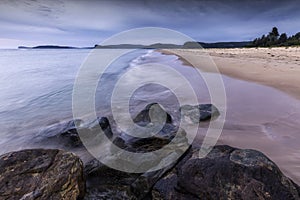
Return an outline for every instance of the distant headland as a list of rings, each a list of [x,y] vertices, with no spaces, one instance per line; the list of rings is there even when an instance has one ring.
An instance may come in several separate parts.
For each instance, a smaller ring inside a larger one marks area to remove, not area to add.
[[[31,47],[23,46],[19,46],[18,49],[91,49],[94,47],[77,47],[67,46],[51,45],[42,45],[38,46]]]
[[[94,45],[94,47],[78,47],[66,46],[48,45],[44,45],[32,47],[23,46],[19,46],[18,49],[169,49],[190,48],[237,48],[244,47],[252,43],[250,42],[252,41],[236,42],[223,42],[209,43],[190,41],[192,42],[187,42],[182,45],[172,44],[167,44],[157,43],[149,45],[131,44],[127,44],[105,45]]]
[[[127,44],[105,45],[94,45],[94,47],[76,47],[68,46],[48,45],[44,45],[32,47],[20,46],[19,45],[18,49],[179,49],[181,48],[186,49],[209,48],[232,48],[255,47],[263,47],[296,46],[300,46],[300,32],[299,32],[292,36],[288,37],[286,33],[279,34],[277,27],[273,27],[272,31],[268,35],[264,35],[260,38],[257,38],[252,41],[230,42],[223,42],[207,43],[203,42],[191,41],[186,42],[182,45],[157,43],[149,45],[133,44]]]

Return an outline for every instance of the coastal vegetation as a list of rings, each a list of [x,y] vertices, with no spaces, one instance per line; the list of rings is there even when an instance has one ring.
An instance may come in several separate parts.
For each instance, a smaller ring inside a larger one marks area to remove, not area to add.
[[[273,27],[271,32],[269,32],[266,36],[265,34],[263,35],[259,38],[255,38],[249,46],[252,47],[271,47],[290,46],[299,46],[300,44],[300,32],[299,32],[294,35],[288,37],[286,33],[282,33],[280,34],[277,27]]]

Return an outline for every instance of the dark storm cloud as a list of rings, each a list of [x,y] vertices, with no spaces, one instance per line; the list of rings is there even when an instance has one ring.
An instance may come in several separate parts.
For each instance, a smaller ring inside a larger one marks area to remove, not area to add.
[[[274,26],[278,26],[279,30],[291,34],[300,31],[300,5],[299,1],[291,0],[284,1],[264,0],[242,1],[227,0],[227,1],[202,0],[198,1],[194,0],[187,1],[179,0],[167,1],[163,0],[149,1],[111,1],[49,0],[29,0],[21,1],[1,0],[0,5],[0,42],[13,40],[34,41],[41,43],[48,43],[78,45],[91,45],[121,31],[133,28],[148,26],[155,26],[173,29],[184,33],[198,40],[211,42],[212,41],[230,41],[249,40],[268,32]]]

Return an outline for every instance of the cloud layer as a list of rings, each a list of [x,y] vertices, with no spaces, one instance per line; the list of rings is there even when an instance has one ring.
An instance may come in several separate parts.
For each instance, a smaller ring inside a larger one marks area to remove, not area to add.
[[[33,43],[87,46],[98,43],[112,35],[128,29],[149,26],[161,27],[173,29],[188,35],[196,40],[209,42],[216,41],[232,41],[249,40],[269,31],[273,26],[277,26],[279,30],[292,34],[300,31],[300,5],[299,1],[289,0],[285,1],[263,0],[243,1],[227,0],[229,1],[213,0],[195,0],[185,1],[181,0],[165,1],[100,1],[92,0],[88,1],[72,0],[28,0],[22,1],[2,0],[0,3],[0,30],[1,46],[9,45],[9,41],[20,41],[20,46],[22,42],[33,41]],[[4,45],[5,38],[7,40]]]

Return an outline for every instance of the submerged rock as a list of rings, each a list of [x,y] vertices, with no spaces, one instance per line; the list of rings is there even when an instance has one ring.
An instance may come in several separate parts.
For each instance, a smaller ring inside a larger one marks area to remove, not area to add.
[[[194,148],[188,153],[186,157],[179,162],[176,167],[156,183],[151,194],[158,199],[210,199],[273,199],[300,199],[300,188],[291,180],[282,174],[278,167],[262,153],[255,150],[246,150],[238,149],[227,146],[217,146],[204,158],[198,158],[199,149]]]
[[[80,128],[82,129],[86,128],[92,130],[99,130],[99,126],[106,136],[106,137],[111,138],[113,137],[113,134],[110,123],[107,117],[100,117],[102,118],[98,118],[93,122],[89,123],[89,124],[82,127]]]
[[[137,116],[132,120],[136,123],[140,125],[146,125],[150,123],[161,122],[159,121],[166,123],[172,123],[172,117],[157,103],[150,103],[152,104],[148,104],[139,114],[138,112]],[[152,121],[151,120],[152,118]]]
[[[115,138],[114,143],[120,147],[121,148],[128,151],[135,152],[148,152],[158,150],[167,145],[173,140],[176,135],[177,135],[177,140],[172,142],[179,144],[179,143],[186,144],[187,144],[186,132],[182,129],[174,125],[170,124],[166,124],[162,129],[163,130],[158,131],[154,136],[145,138],[134,137],[126,134],[127,133],[123,133],[119,136]],[[150,133],[151,131],[151,127],[149,131]]]
[[[78,130],[87,134],[84,136],[91,138],[96,136],[102,130],[107,138],[112,138],[113,135],[109,121],[106,117],[101,117],[103,118],[98,118],[94,121],[87,124],[84,124],[82,120],[73,120],[65,123],[55,124],[45,129],[39,133],[39,137],[38,141],[39,143],[54,144],[61,148],[68,149],[72,148],[83,147],[82,141],[80,139],[78,132]]]
[[[193,123],[198,123],[201,121],[205,121],[216,118],[217,117],[221,114],[220,113],[216,107],[214,105],[210,104],[201,104],[199,105],[194,106],[188,105],[183,105],[180,109],[182,118],[183,116],[184,118],[184,119],[192,122]],[[189,119],[186,119],[187,118]]]
[[[85,189],[85,182],[83,176],[83,166],[81,161],[78,157],[71,153],[64,152],[59,150],[31,149],[33,150],[24,150],[5,154],[0,157],[0,199],[38,199],[42,200],[47,199],[55,199],[76,200],[84,197]]]

